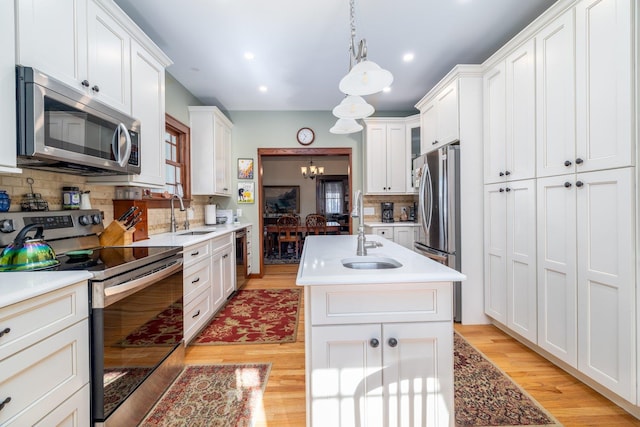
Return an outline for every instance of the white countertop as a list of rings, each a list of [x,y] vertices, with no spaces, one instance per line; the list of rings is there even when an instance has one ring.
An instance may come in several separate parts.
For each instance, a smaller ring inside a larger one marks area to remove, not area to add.
[[[150,235],[149,239],[133,242],[130,246],[177,246],[186,247],[245,228],[252,224],[248,223],[234,223],[230,224],[224,224],[194,227],[187,230],[179,230],[174,233],[166,233]],[[195,232],[200,231],[211,231],[205,234],[190,235],[185,233]]]
[[[387,227],[406,226],[419,227],[422,225],[418,222],[410,221],[395,221],[391,223],[377,222],[367,222],[364,224],[365,226],[374,227]]]
[[[64,272],[50,271],[36,272],[4,272],[0,273],[0,308],[59,289],[72,284],[91,278],[92,276],[88,271],[68,271]]]
[[[356,258],[357,235],[336,235],[334,236],[310,236],[306,238],[296,281],[298,286],[313,285],[361,284],[404,283],[454,281],[462,281],[466,279],[465,275],[380,236],[374,235],[366,235],[367,241],[380,241],[384,246],[367,250],[367,257],[393,258],[403,265],[397,268],[364,270],[360,269],[353,269],[343,266],[341,260],[347,258]]]

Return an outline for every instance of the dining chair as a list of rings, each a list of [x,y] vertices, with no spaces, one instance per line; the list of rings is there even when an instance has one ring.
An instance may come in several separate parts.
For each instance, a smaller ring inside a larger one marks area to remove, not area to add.
[[[314,235],[327,234],[327,221],[325,216],[318,214],[310,214],[305,217],[306,235]]]
[[[278,253],[281,259],[281,249],[283,243],[291,243],[294,245],[295,255],[296,259],[299,255],[300,237],[298,234],[299,219],[292,215],[284,215],[277,219],[277,231]]]

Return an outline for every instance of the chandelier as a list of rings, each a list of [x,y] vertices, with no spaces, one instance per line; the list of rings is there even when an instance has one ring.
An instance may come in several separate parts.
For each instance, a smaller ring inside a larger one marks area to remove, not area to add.
[[[318,175],[324,175],[324,167],[320,166],[315,166],[313,163],[312,159],[310,159],[309,166],[302,166],[301,169],[301,173],[304,179],[308,178],[313,179]]]
[[[351,36],[349,47],[349,56],[350,60],[349,73],[339,81],[339,90],[347,95],[343,101],[333,109],[333,115],[339,118],[335,125],[330,129],[330,133],[351,133],[360,131],[363,127],[355,120],[370,116],[375,111],[373,106],[367,103],[361,96],[373,94],[381,91],[393,82],[393,75],[388,71],[383,69],[375,63],[367,59],[367,47],[365,38],[359,41],[356,50],[355,9],[355,0],[350,0],[350,14]]]

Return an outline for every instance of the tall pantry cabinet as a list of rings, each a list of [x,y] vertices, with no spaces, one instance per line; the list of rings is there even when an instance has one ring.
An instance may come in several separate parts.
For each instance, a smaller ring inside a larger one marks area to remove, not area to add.
[[[637,296],[636,287],[636,183],[635,160],[634,103],[635,25],[639,21],[633,0],[567,0],[558,3],[488,60],[485,83],[485,312],[517,337],[524,338],[557,363],[606,394],[616,395],[637,406],[636,325]],[[531,58],[533,84],[529,87],[533,90],[535,114],[524,122],[509,113],[512,98],[529,105],[531,92],[520,95],[511,92],[507,83],[509,60],[523,50],[534,53]],[[525,204],[532,207],[533,216],[519,215],[517,192],[509,191],[514,200],[511,204],[506,189],[517,183],[507,161],[525,154],[528,150],[532,174],[523,177],[523,188],[529,189]],[[522,135],[533,134],[534,145],[509,149],[509,127]],[[525,318],[532,308],[538,333],[531,333],[509,319],[508,313]],[[503,265],[512,262],[522,269],[521,259],[536,271],[518,275],[506,274]],[[526,293],[529,305],[513,295],[526,279],[535,293]],[[501,152],[507,154],[505,170],[512,173],[500,176],[501,169],[493,167]],[[507,201],[503,211],[500,195],[504,193]],[[507,224],[504,234],[499,224]],[[536,242],[518,246],[518,242]],[[526,236],[525,227],[532,235]]]

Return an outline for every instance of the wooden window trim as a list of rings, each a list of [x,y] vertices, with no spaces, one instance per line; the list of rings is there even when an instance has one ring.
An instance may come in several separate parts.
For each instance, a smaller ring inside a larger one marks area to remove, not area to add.
[[[190,128],[169,114],[165,114],[165,129],[170,128],[179,134],[180,144],[181,149],[180,156],[184,161],[183,191],[184,193],[183,201],[186,207],[190,206],[192,198],[191,199],[190,146]],[[146,199],[148,208],[166,208],[170,206],[170,201],[163,197],[162,193],[152,191],[150,198]]]

